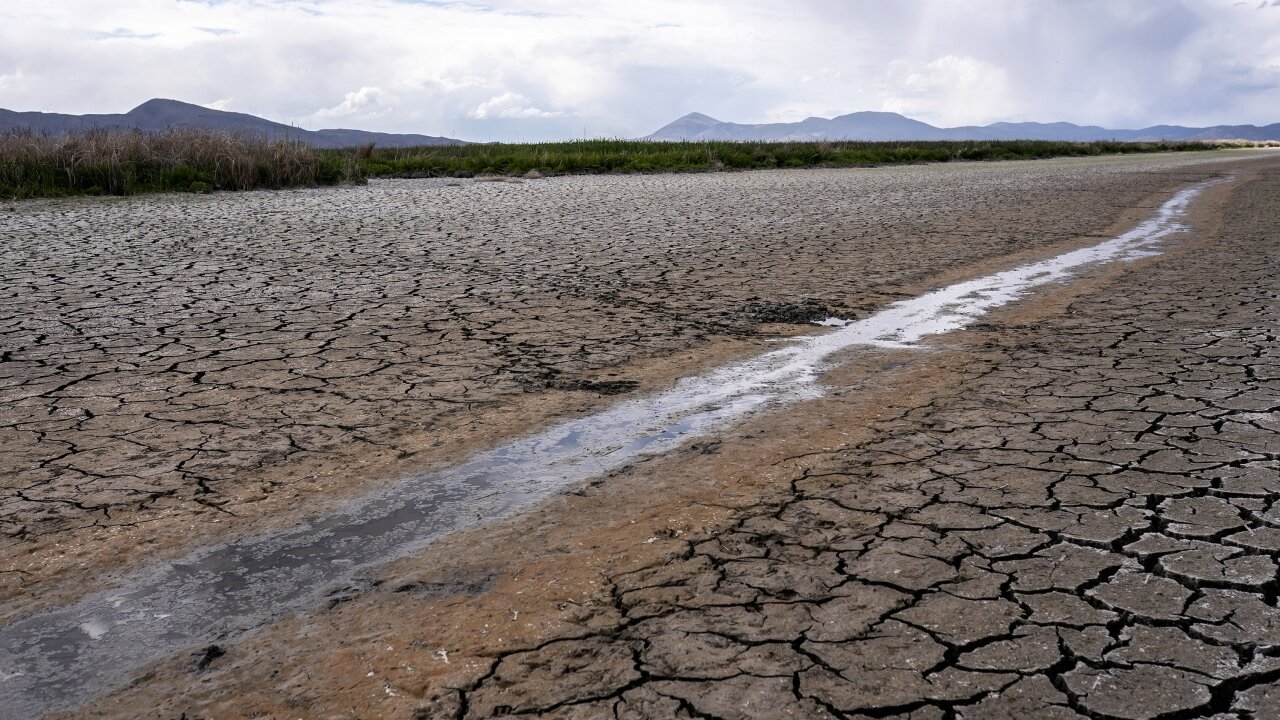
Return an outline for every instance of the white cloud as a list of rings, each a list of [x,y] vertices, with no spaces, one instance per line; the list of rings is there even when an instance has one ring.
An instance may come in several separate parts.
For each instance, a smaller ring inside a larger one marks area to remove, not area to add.
[[[468,117],[476,119],[500,118],[509,119],[540,118],[558,117],[564,114],[558,111],[545,111],[531,105],[529,100],[522,95],[508,91],[480,103],[472,110]]]
[[[394,98],[381,88],[377,87],[364,86],[358,90],[346,93],[342,102],[335,106],[316,111],[313,116],[317,119],[334,118],[344,118],[354,116],[366,118],[377,117],[391,112],[394,108]]]
[[[949,125],[968,124],[982,124],[1024,116],[1028,108],[1021,107],[1011,89],[1007,71],[988,62],[967,56],[947,55],[927,62],[896,60],[889,63],[877,87],[882,96],[880,110],[900,113],[924,121],[944,122]]]
[[[218,100],[227,108],[314,127],[341,117],[344,126],[487,139],[572,137],[583,133],[636,137],[694,109],[728,121],[763,122],[890,108],[944,126],[1006,119],[1058,120],[1119,126],[1171,123],[1276,122],[1280,116],[1280,7],[1233,6],[1230,0],[900,0],[801,0],[783,5],[772,0],[488,0],[484,3],[379,0],[119,0],[61,0],[44,3],[0,2],[0,104],[11,109],[68,112],[121,112],[151,97]]]
[[[17,70],[11,74],[0,74],[0,89],[7,90],[17,88],[23,80],[22,71]]]

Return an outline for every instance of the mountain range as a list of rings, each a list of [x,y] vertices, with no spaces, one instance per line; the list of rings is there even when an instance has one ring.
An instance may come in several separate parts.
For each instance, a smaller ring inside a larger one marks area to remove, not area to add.
[[[984,126],[938,127],[891,112],[857,112],[832,118],[811,117],[794,123],[745,124],[721,121],[694,111],[645,136],[644,140],[810,141],[833,140],[885,141],[952,140],[1180,141],[1219,140],[1280,141],[1280,123],[1263,126],[1247,125],[1223,125],[1201,128],[1167,125],[1131,130],[1076,125],[1071,123],[999,122]],[[370,142],[382,147],[469,144],[462,140],[437,136],[383,133],[351,129],[324,129],[311,131],[243,113],[224,111],[169,99],[151,99],[123,114],[67,114],[0,110],[0,131],[23,130],[52,134],[93,129],[135,129],[151,132],[177,127],[241,132],[268,137],[297,139],[319,148],[355,147]]]
[[[352,147],[372,142],[381,147],[396,147],[468,144],[464,141],[444,137],[410,134],[396,134],[347,129],[326,129],[310,131],[247,114],[217,110],[169,99],[151,99],[123,114],[94,114],[78,115],[36,112],[18,112],[0,109],[0,132],[8,130],[28,130],[39,133],[55,134],[92,129],[135,129],[151,132],[177,127],[249,133],[273,139],[284,138],[296,139],[318,148]]]
[[[722,121],[697,112],[681,117],[644,138],[648,140],[801,141],[842,140],[876,141],[963,140],[1050,140],[1073,141],[1116,140],[1122,141],[1280,140],[1280,123],[1263,126],[1247,125],[1224,125],[1202,128],[1162,125],[1135,130],[1112,129],[1061,122],[1049,123],[1027,122],[1015,123],[999,122],[984,126],[938,127],[891,112],[858,112],[832,118],[812,117],[792,123],[743,124]]]

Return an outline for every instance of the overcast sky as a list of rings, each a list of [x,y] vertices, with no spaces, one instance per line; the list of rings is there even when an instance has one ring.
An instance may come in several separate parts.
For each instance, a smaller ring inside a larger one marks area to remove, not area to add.
[[[1078,0],[896,0],[889,2],[742,0],[626,0],[479,0],[472,2],[389,0],[0,0],[0,108],[78,113],[123,112],[151,97],[167,97],[318,129],[332,127],[438,134],[477,140],[643,135],[692,110],[738,122],[788,121],[866,110],[893,110],[937,125],[1033,120],[1135,127],[1157,124],[1265,124],[1280,121],[1280,0]]]

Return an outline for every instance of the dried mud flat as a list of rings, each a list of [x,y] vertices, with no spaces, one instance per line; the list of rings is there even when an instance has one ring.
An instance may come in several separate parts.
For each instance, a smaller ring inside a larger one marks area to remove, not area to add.
[[[87,572],[305,516],[400,473],[442,462],[565,413],[608,404],[602,393],[657,387],[689,369],[760,348],[761,321],[800,323],[829,312],[852,316],[948,279],[1058,251],[1131,225],[1177,188],[1231,170],[1238,180],[1205,196],[1191,237],[1175,252],[1050,292],[930,351],[873,350],[830,374],[830,396],[625,471],[516,518],[454,536],[333,597],[328,608],[263,629],[239,644],[158,664],[142,683],[76,714],[171,717],[482,717],[512,713],[583,717],[969,716],[1157,717],[1174,714],[1261,717],[1279,706],[1276,591],[1276,323],[1276,163],[1172,157],[840,171],[563,179],[514,185],[387,183],[350,191],[22,205],[0,218],[10,245],[4,357],[6,432],[7,615],[83,591]]]

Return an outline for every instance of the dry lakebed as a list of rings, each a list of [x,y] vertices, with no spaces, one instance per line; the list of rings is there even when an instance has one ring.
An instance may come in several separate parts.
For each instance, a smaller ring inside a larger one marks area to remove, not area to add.
[[[1280,718],[1280,153],[1241,151],[868,168],[543,178],[522,181],[376,180],[358,188],[0,202],[0,718],[779,718]]]

